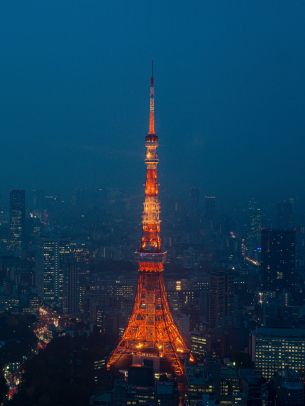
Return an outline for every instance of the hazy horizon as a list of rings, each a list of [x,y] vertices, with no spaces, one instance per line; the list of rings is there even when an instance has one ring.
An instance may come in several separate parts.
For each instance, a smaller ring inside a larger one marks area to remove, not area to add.
[[[230,2],[223,0],[212,2],[191,1],[187,7],[181,0],[171,5],[160,1],[127,3],[122,0],[116,2],[76,1],[42,3],[35,0],[24,3],[20,1],[1,5],[0,22],[1,44],[0,87],[0,135],[2,142],[0,157],[0,182],[4,190],[14,188],[35,188],[64,191],[101,185],[141,190],[144,177],[144,141],[148,120],[150,61],[155,60],[156,106],[156,126],[160,141],[160,182],[170,191],[196,186],[207,192],[238,199],[248,196],[284,196],[303,194],[305,165],[303,157],[305,126],[304,103],[305,86],[304,21],[305,3],[280,1]]]

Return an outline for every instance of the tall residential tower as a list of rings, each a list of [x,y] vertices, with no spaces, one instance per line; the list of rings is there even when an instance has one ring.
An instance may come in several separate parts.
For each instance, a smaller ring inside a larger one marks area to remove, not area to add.
[[[16,190],[10,191],[10,204],[9,208],[10,212],[10,240],[12,249],[18,253],[22,253],[21,252],[24,247],[25,241],[25,190]]]

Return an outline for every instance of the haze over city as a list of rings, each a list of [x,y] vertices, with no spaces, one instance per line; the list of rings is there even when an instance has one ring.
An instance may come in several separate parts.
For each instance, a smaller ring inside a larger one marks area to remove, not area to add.
[[[196,1],[186,2],[138,1],[66,1],[49,2],[27,1],[8,2],[1,4],[0,27],[1,42],[0,89],[0,130],[2,145],[0,156],[0,179],[2,188],[24,187],[66,191],[81,187],[104,185],[139,189],[143,178],[141,170],[143,152],[140,140],[147,127],[147,78],[150,73],[150,61],[155,59],[157,132],[160,136],[162,164],[160,168],[162,183],[172,189],[188,188],[190,184],[235,200],[253,195],[281,197],[287,194],[303,194],[304,162],[303,158],[305,123],[304,116],[305,72],[305,56],[303,50],[305,31],[303,21],[305,6],[302,1]],[[179,186],[175,181],[179,173]]]
[[[56,1],[18,0],[0,4],[0,290],[0,406],[305,406],[305,197],[304,182],[305,118],[304,112],[305,78],[305,1],[232,0],[196,1],[128,1],[66,0]]]

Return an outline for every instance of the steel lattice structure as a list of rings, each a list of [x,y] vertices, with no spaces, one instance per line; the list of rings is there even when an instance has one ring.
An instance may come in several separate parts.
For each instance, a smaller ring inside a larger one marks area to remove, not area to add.
[[[146,168],[145,196],[142,220],[142,234],[140,246],[137,252],[139,267],[138,283],[132,312],[122,338],[110,357],[107,366],[109,368],[128,356],[144,357],[158,357],[167,361],[175,374],[179,376],[184,375],[184,367],[183,362],[186,355],[189,351],[174,321],[169,308],[164,284],[163,273],[166,254],[161,248],[160,227],[160,205],[158,197],[158,176],[157,172],[158,160],[157,150],[158,144],[158,137],[155,132],[154,101],[154,78],[152,73],[150,84],[150,103],[149,130],[145,140],[146,150],[146,156],[145,160]]]

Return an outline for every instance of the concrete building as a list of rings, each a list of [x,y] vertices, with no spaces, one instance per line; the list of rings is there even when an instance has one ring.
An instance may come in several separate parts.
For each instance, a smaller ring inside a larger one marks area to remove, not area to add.
[[[305,367],[305,329],[289,329],[267,328],[259,328],[252,333],[251,346],[251,354],[252,360],[255,364],[256,368],[261,371],[263,377],[269,380],[274,374],[283,369],[288,368],[296,372],[304,373]]]

